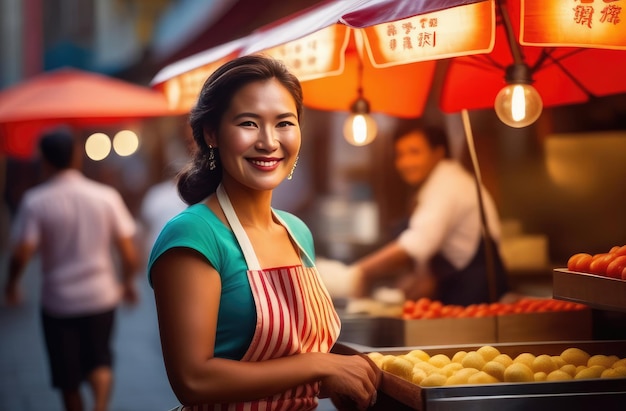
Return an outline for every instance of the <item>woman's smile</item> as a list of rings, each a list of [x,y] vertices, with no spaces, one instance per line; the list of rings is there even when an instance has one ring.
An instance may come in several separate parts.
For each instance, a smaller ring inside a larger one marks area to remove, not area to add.
[[[249,158],[246,160],[254,166],[254,167],[263,171],[270,171],[274,170],[278,167],[279,163],[283,159],[267,158]]]

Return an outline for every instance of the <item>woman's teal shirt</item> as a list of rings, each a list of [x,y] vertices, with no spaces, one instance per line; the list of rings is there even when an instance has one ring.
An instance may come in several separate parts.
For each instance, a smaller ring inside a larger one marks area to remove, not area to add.
[[[191,206],[170,220],[162,230],[152,249],[147,268],[148,272],[148,279],[151,285],[151,269],[156,260],[169,249],[180,247],[189,248],[195,250],[205,257],[221,276],[221,291],[215,348],[215,357],[240,360],[246,352],[254,334],[256,322],[256,311],[251,289],[247,277],[247,265],[240,247],[232,231],[204,204],[197,204]],[[279,217],[285,222],[296,240],[310,257],[314,259],[314,244],[310,229],[297,217],[284,211],[274,210]],[[303,256],[303,264],[308,265],[314,263]]]

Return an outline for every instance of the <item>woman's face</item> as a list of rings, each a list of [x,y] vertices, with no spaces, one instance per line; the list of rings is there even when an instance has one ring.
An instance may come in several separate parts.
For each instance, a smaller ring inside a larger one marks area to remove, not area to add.
[[[230,106],[222,118],[216,141],[212,141],[209,135],[207,142],[218,148],[225,178],[229,177],[248,187],[258,190],[272,190],[286,178],[291,170],[298,154],[301,143],[301,132],[297,114],[296,103],[288,90],[275,79],[253,82],[243,87],[233,96]]]
[[[412,186],[417,186],[425,180],[438,162],[443,158],[445,153],[442,147],[432,148],[429,144],[427,139],[422,132],[415,131],[401,137],[396,141],[394,146],[395,156],[395,166],[402,179],[408,184]]]

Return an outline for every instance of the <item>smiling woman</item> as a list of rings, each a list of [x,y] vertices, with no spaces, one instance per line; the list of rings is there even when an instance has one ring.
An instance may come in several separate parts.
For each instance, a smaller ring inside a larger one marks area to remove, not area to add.
[[[329,354],[339,334],[339,319],[315,266],[313,239],[308,227],[295,215],[271,208],[273,190],[293,172],[301,142],[300,121],[303,97],[298,80],[277,60],[259,56],[245,56],[226,63],[207,79],[189,119],[197,149],[189,165],[179,176],[178,187],[181,196],[190,206],[167,223],[155,243],[148,264],[149,280],[154,290],[164,359],[172,388],[182,404],[181,410],[215,409],[223,405],[231,409],[276,408],[314,410],[322,393],[334,400],[350,398],[358,409],[366,409],[376,396],[378,373],[364,357]]]

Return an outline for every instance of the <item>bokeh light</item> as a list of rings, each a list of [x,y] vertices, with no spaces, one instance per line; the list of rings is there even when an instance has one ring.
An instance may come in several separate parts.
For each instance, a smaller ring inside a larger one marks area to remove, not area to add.
[[[111,142],[109,136],[103,133],[94,133],[88,137],[85,143],[85,151],[88,157],[94,161],[98,161],[102,160],[108,156],[111,150]]]
[[[139,146],[139,140],[137,134],[130,130],[122,130],[115,135],[113,139],[113,148],[116,153],[121,156],[129,156],[135,153]]]

